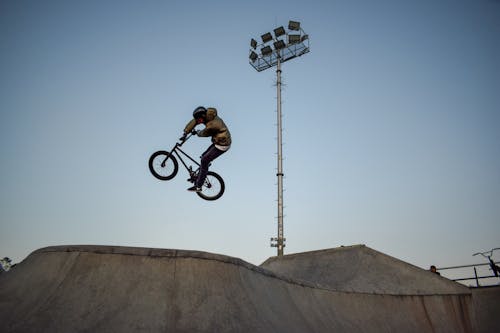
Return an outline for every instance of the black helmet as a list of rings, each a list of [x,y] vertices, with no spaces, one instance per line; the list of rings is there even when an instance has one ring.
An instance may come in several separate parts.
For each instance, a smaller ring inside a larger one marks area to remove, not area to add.
[[[196,119],[201,118],[199,117],[205,118],[207,113],[207,109],[205,107],[199,106],[193,112],[193,118]]]

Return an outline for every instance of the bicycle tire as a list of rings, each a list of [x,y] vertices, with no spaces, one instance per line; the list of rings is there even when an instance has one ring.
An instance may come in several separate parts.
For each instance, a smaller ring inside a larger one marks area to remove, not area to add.
[[[205,200],[211,201],[219,199],[223,194],[225,190],[225,184],[222,177],[216,173],[208,170],[207,176],[202,187],[202,191],[197,193],[198,196]]]
[[[175,177],[178,171],[178,163],[176,159],[173,155],[166,151],[157,151],[151,155],[148,163],[149,169],[153,176],[158,179],[164,181],[169,180]],[[171,163],[167,162],[171,161]]]

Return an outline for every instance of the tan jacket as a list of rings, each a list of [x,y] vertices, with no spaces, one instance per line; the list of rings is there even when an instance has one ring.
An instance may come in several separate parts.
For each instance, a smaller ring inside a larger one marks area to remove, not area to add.
[[[222,146],[231,146],[231,136],[229,131],[227,127],[221,118],[217,116],[217,110],[214,108],[207,108],[207,114],[206,119],[205,128],[199,132],[198,131],[198,136],[203,137],[207,137],[212,136],[212,143]],[[186,134],[191,132],[197,124],[195,119],[193,119],[185,126],[184,133]]]

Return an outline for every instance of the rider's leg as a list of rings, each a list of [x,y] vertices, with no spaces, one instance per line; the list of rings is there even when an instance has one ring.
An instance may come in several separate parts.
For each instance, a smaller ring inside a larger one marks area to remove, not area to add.
[[[209,166],[210,163],[225,152],[216,148],[214,144],[213,144],[202,154],[201,159],[201,164],[197,179],[195,184],[197,188],[201,188],[204,182],[208,172]]]

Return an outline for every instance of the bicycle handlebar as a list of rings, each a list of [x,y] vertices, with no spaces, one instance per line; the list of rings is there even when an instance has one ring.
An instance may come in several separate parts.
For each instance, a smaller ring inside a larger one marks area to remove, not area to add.
[[[179,139],[180,142],[177,143],[178,146],[182,146],[189,138],[193,136],[195,132],[191,132],[186,134],[185,134],[180,138]]]

